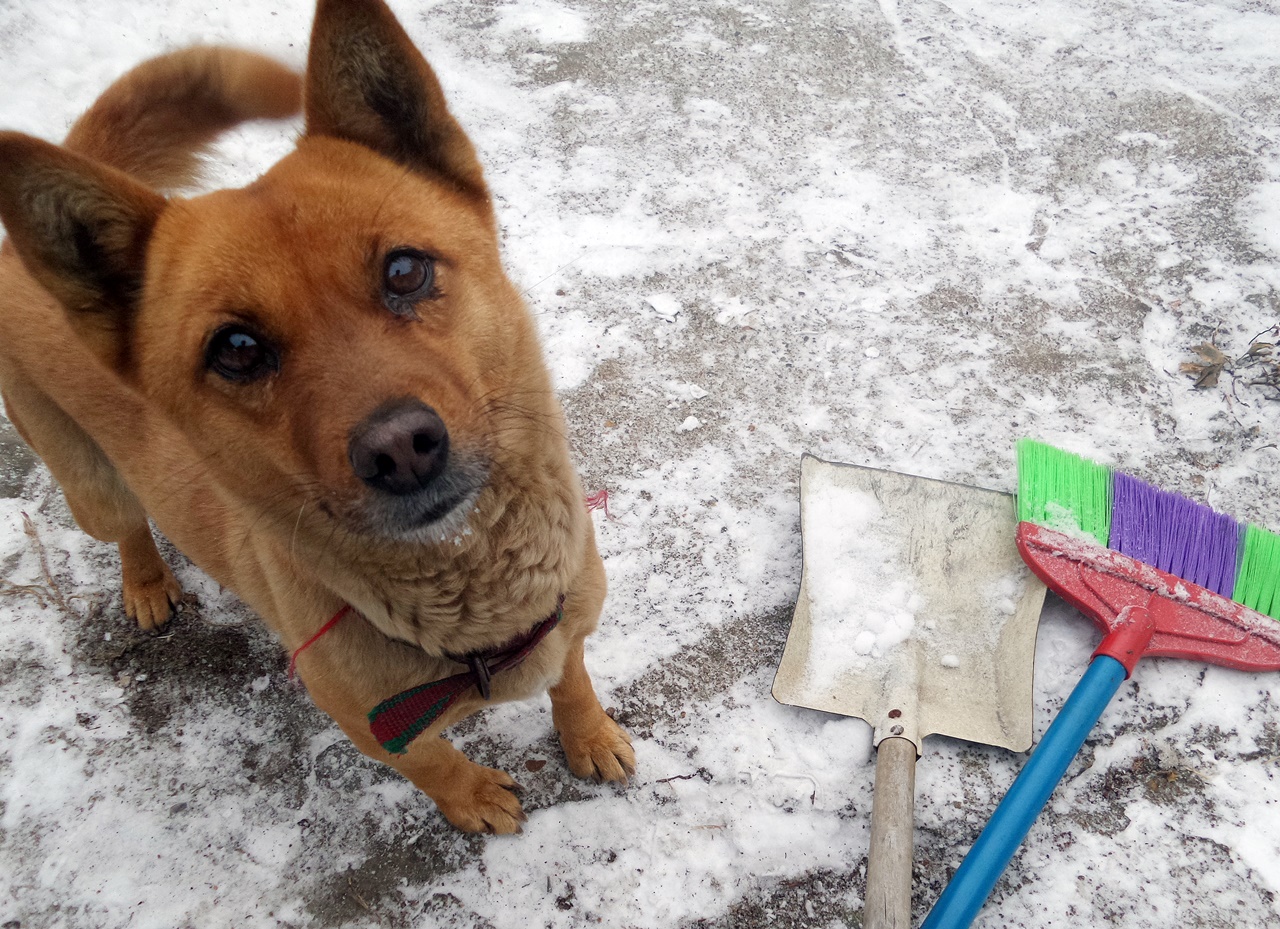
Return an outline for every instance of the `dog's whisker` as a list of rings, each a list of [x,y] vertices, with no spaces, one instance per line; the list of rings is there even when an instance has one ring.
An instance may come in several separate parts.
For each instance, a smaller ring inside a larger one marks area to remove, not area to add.
[[[190,486],[190,482],[185,480],[194,471],[221,456],[222,450],[216,450],[167,475],[158,482],[157,487],[162,490],[176,484],[167,494],[158,498],[157,503],[164,504],[170,502],[175,495]]]
[[[268,528],[283,524],[292,514],[292,504],[282,512],[277,512],[275,504],[297,498],[297,487],[290,486],[281,489],[260,500],[261,510],[258,515],[248,526],[242,536],[237,554],[242,554],[249,541],[263,526],[263,520],[270,520],[264,525]],[[301,521],[306,502],[305,496],[303,506],[298,512],[297,522]],[[295,535],[298,526],[295,522]]]
[[[290,553],[296,556],[296,543],[298,531],[308,502],[304,500],[301,506],[299,507],[297,520],[295,521],[293,533],[290,542]]]

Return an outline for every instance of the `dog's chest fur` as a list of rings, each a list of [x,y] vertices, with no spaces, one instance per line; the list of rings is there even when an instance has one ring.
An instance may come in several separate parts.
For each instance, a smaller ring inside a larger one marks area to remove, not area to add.
[[[571,582],[582,568],[587,520],[579,484],[567,461],[561,475],[547,474],[536,480],[537,488],[498,482],[491,484],[481,496],[464,529],[440,541],[356,555],[356,563],[376,559],[378,570],[348,570],[338,577],[336,587],[348,589],[347,600],[387,637],[415,644],[431,655],[460,654],[500,645],[547,617],[561,594],[572,595]]]

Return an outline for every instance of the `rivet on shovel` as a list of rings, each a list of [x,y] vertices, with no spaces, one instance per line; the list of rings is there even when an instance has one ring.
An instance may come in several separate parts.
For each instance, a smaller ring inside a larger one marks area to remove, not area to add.
[[[801,499],[804,570],[792,625],[772,690],[779,702],[863,719],[873,724],[877,756],[864,913],[864,929],[910,929],[915,764],[925,735],[939,734],[1024,752],[1032,743],[1034,641],[1046,587],[1024,566],[1014,542],[1016,515],[1011,495],[884,471],[825,462],[807,455],[802,460]]]

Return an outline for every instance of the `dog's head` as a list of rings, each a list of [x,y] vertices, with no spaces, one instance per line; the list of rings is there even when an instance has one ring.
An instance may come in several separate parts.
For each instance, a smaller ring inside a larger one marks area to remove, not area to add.
[[[321,0],[313,30],[305,92],[306,129],[295,150],[251,186],[188,199],[167,199],[127,176],[47,144],[10,134],[0,144],[0,213],[26,267],[66,308],[77,332],[105,362],[182,428],[220,484],[284,520],[336,520],[344,530],[373,538],[423,540],[453,535],[494,475],[542,468],[537,443],[555,430],[556,411],[528,312],[502,270],[490,197],[474,148],[447,109],[439,82],[384,4],[376,0]]]

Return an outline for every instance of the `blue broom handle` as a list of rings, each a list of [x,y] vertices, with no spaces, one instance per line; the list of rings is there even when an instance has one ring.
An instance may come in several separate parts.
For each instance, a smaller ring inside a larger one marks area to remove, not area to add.
[[[1087,737],[1127,675],[1124,664],[1106,655],[1096,656],[1025,765],[927,917],[920,929],[966,929],[972,922]]]

